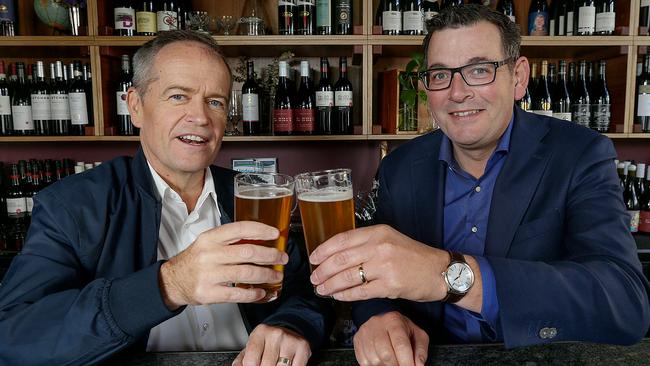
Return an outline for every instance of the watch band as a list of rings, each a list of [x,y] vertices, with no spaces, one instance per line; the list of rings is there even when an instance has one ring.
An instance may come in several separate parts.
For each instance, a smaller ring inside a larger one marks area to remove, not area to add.
[[[454,292],[448,284],[448,288],[446,296],[441,300],[442,302],[455,303],[461,300],[467,293],[462,293]],[[448,251],[450,257],[450,261],[449,266],[456,262],[463,263],[467,264],[462,254],[457,252]],[[446,274],[446,270],[443,274],[444,275]]]

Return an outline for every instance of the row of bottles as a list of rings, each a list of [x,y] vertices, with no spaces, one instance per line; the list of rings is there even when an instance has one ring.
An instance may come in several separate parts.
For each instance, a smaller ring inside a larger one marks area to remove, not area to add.
[[[641,126],[641,132],[650,133],[650,54],[645,54],[643,58],[643,63],[640,72],[637,77],[637,93],[636,118],[635,123]]]
[[[631,232],[641,232],[650,233],[650,169],[646,169],[647,165],[643,163],[636,164],[630,161],[617,161],[617,168],[623,193],[623,199],[629,215],[630,223],[629,227]]]
[[[11,71],[7,79],[4,62],[0,60],[0,135],[40,135],[44,136],[57,135],[85,135],[87,126],[93,126],[92,93],[92,79],[89,64],[82,65],[81,61],[75,61],[66,68],[60,60],[49,64],[49,79],[45,75],[44,62],[39,60],[34,67],[27,68],[35,72],[26,70],[25,63],[19,62],[10,65]]]
[[[543,60],[541,64],[541,73],[537,75],[538,63],[532,63],[532,71],[526,95],[517,104],[523,109],[535,113],[574,122],[583,126],[605,133],[609,131],[611,120],[611,100],[606,78],[606,61],[601,60],[596,63],[599,67],[597,75],[594,79],[594,68],[593,63],[581,60],[578,65],[578,70],[576,74],[576,64],[572,62],[568,64],[568,75],[566,60],[559,60],[559,70],[554,63]]]
[[[114,34],[121,36],[154,36],[159,32],[180,29],[185,29],[185,15],[188,10],[185,1],[173,0],[142,1],[126,0],[119,0],[115,2],[114,13]]]
[[[528,35],[535,36],[575,36],[610,35],[614,34],[616,17],[615,8],[616,0],[552,0],[548,6],[547,0],[532,0],[528,12]],[[499,9],[508,15],[514,18],[514,0],[501,0]]]
[[[345,35],[352,34],[353,26],[353,0],[278,0],[278,31],[280,35],[330,35],[334,34],[339,35]]]
[[[139,135],[139,129],[132,124],[131,116],[130,116],[127,105],[127,91],[133,84],[132,79],[133,77],[131,64],[129,55],[121,55],[121,70],[120,77],[117,84],[116,91],[116,103],[117,131],[118,135],[127,136],[135,136]]]
[[[387,35],[420,35],[426,33],[426,22],[439,12],[440,7],[460,5],[463,1],[443,1],[440,5],[437,0],[381,0],[375,16],[375,24],[382,26],[382,34]]]

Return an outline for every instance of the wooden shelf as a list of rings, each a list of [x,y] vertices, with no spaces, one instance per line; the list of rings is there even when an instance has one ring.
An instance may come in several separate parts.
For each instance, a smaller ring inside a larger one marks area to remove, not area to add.
[[[15,36],[13,37],[0,37],[0,46],[90,46],[95,44],[95,37],[89,36]]]
[[[632,45],[634,41],[634,37],[630,36],[558,36],[554,37],[544,36],[523,36],[521,45],[524,46],[627,46]]]

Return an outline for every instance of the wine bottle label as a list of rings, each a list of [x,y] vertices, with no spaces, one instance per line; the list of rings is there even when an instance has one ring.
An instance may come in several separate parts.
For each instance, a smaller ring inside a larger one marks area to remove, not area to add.
[[[384,31],[395,31],[400,32],[402,29],[402,25],[401,20],[402,22],[401,13],[398,11],[384,11],[382,15],[382,27]]]
[[[564,15],[560,15],[559,18],[558,23],[558,36],[564,36],[566,35],[566,31],[565,26],[566,19]]]
[[[317,1],[316,6],[316,27],[331,27],[331,10],[330,1]]]
[[[580,6],[578,14],[578,33],[586,33],[590,34],[594,32],[595,28],[595,17],[596,11],[595,6]]]
[[[252,93],[247,93],[242,95],[242,103],[243,117],[243,121],[255,121],[255,122],[259,121],[259,98],[258,94]]]
[[[291,0],[279,0],[278,5],[279,6],[295,6],[295,2]]]
[[[7,210],[7,214],[10,216],[15,216],[27,212],[27,203],[25,197],[18,198],[6,198]]]
[[[569,122],[572,121],[571,114],[572,113],[553,113],[552,116],[558,119],[564,120]]]
[[[641,0],[641,7],[645,7],[650,6],[650,0]]]
[[[132,8],[116,7],[118,8],[114,8],[114,17],[115,29],[119,29],[134,30],[135,28],[135,10]]]
[[[650,211],[642,211],[644,210],[640,211],[640,212],[638,228],[638,231],[649,233],[650,233]]]
[[[314,0],[298,0],[297,3],[298,6],[314,6]]]
[[[137,32],[140,33],[156,33],[157,29],[157,18],[155,13],[151,12],[136,12]]]
[[[334,104],[334,92],[332,91],[316,91],[315,96],[316,96],[316,100],[315,102],[317,107],[332,107]]]
[[[71,121],[72,125],[88,125],[88,117],[87,108],[86,97],[85,93],[71,92],[69,94],[69,98]]]
[[[177,12],[173,11],[157,11],[157,30],[161,31],[178,30],[178,19]]]
[[[50,96],[42,94],[31,94],[32,114],[33,120],[51,120],[51,115]]]
[[[335,94],[335,106],[340,107],[352,107],[353,105],[353,95],[352,91],[336,91]]]
[[[290,109],[273,109],[273,131],[278,132],[291,132],[293,128],[293,111]]]
[[[630,217],[630,227],[629,225],[630,232],[638,232],[639,227],[640,215],[640,211],[638,210],[627,210],[627,212]]]
[[[613,32],[615,28],[615,20],[616,14],[613,12],[604,12],[596,14],[596,24],[595,28],[596,32]]]
[[[129,115],[128,107],[126,99],[127,97],[127,93],[122,91],[118,91],[117,93],[116,91],[117,111],[117,115],[121,116],[125,116]]]
[[[553,115],[553,114],[552,110],[532,110],[532,114],[533,113],[540,115],[552,117]]]
[[[591,107],[591,111],[593,123],[594,127],[600,131],[605,131],[609,129],[611,118],[611,104],[592,104]]]
[[[650,85],[639,85],[639,93],[645,93],[638,95],[637,109],[637,116],[650,116]]]
[[[434,11],[425,11],[424,14],[424,20],[427,21],[431,20],[438,12]],[[514,22],[514,17],[512,17],[513,19]]]
[[[0,115],[11,115],[11,106],[10,97],[8,96],[0,96]]]
[[[423,21],[422,14],[418,11],[404,11],[403,14],[403,31],[422,31],[423,27]]]
[[[13,124],[14,130],[29,131],[35,130],[34,129],[32,113],[32,109],[31,106],[18,106],[14,105],[12,108],[12,112]]]
[[[555,33],[556,22],[555,19],[550,19],[549,24],[549,36],[553,36],[557,35]]]
[[[572,104],[571,108],[572,112],[572,121],[580,125],[585,127],[589,127],[589,123],[591,118],[590,104],[579,104],[575,103],[577,104]]]
[[[294,112],[294,130],[300,132],[313,132],[315,124],[315,113],[314,109],[295,109]]]
[[[538,11],[537,12],[533,12],[529,14],[529,35],[534,36],[548,36],[548,12]]]
[[[33,201],[33,197],[27,197],[25,198],[26,202],[26,212],[31,213],[33,210],[34,203]]]
[[[574,34],[573,29],[574,17],[574,13],[573,11],[569,11],[568,13],[567,11],[566,26],[566,35],[569,36],[573,36]]]
[[[70,112],[69,99],[68,94],[53,94],[50,96],[52,119],[57,120],[70,120]]]
[[[336,4],[336,9],[335,13],[337,20],[338,24],[343,25],[352,23],[350,17],[351,11],[351,4],[349,0],[338,0]]]

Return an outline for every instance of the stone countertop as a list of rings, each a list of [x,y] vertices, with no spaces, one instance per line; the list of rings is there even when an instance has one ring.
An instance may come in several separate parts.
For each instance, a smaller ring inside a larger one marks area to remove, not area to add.
[[[427,365],[478,365],[482,366],[495,365],[523,365],[527,366],[556,365],[622,365],[629,366],[650,364],[650,339],[645,339],[639,343],[630,347],[568,342],[533,346],[507,350],[500,344],[431,346]],[[134,366],[157,365],[165,366],[214,365],[230,365],[236,356],[237,352],[189,352],[185,353],[142,353],[128,358],[122,357],[113,360],[107,365],[129,365]],[[323,351],[320,355],[312,359],[311,365],[343,366],[350,365],[357,365],[353,351],[349,349],[332,349]]]

